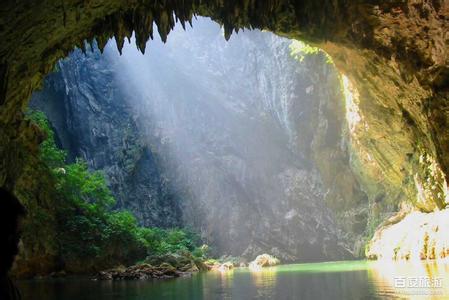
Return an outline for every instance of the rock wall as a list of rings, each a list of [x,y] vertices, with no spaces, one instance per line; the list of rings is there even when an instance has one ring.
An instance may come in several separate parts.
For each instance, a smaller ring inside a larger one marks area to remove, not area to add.
[[[354,242],[364,234],[366,224],[354,219],[368,205],[367,197],[361,190],[355,177],[351,173],[345,141],[344,103],[338,73],[322,52],[298,62],[290,54],[290,41],[263,32],[245,32],[233,37],[226,44],[218,25],[202,19],[194,23],[194,31],[175,30],[167,44],[153,42],[149,47],[150,55],[142,56],[130,46],[124,48],[121,57],[112,46],[107,46],[102,57],[97,50],[84,56],[79,49],[58,64],[59,71],[49,77],[43,90],[33,96],[32,106],[46,111],[64,147],[70,150],[72,157],[81,156],[87,159],[91,168],[105,170],[111,186],[122,207],[131,208],[143,225],[164,224],[169,214],[172,226],[178,222],[197,229],[218,254],[244,255],[250,258],[263,252],[273,253],[285,261],[350,258]],[[146,163],[140,158],[145,150],[159,159]],[[154,192],[160,189],[174,191],[171,195]],[[137,180],[143,184],[137,188],[132,183]],[[169,196],[178,200],[170,202]]]
[[[235,29],[252,26],[266,29],[295,38],[302,38],[315,43],[332,55],[339,69],[345,72],[356,85],[368,103],[374,103],[373,112],[377,108],[391,113],[377,115],[389,115],[397,121],[402,120],[401,106],[407,111],[416,124],[427,133],[424,146],[441,166],[445,175],[448,168],[444,153],[448,144],[444,134],[440,134],[447,118],[444,103],[447,98],[447,71],[448,59],[447,42],[449,1],[385,1],[349,2],[345,1],[319,2],[310,0],[300,1],[278,1],[268,0],[248,3],[237,1],[223,3],[214,1],[170,2],[163,5],[153,1],[133,2],[117,1],[98,1],[95,5],[76,1],[52,2],[25,2],[5,1],[1,14],[2,25],[0,33],[3,42],[0,51],[0,77],[3,83],[0,92],[2,131],[2,140],[9,141],[2,149],[2,173],[0,177],[2,185],[12,189],[21,173],[21,164],[9,169],[9,161],[20,161],[20,155],[27,155],[27,142],[22,135],[33,133],[22,120],[21,108],[25,107],[32,91],[41,84],[43,76],[50,72],[57,60],[63,57],[76,45],[83,46],[85,39],[91,40],[96,36],[102,49],[109,37],[116,36],[118,48],[122,47],[125,37],[130,37],[135,28],[137,46],[144,51],[148,37],[153,37],[153,20],[157,25],[157,30],[164,41],[174,25],[175,17],[183,23],[190,21],[195,13],[210,16],[224,25],[226,37]],[[389,147],[394,157],[404,160],[408,152]],[[387,166],[383,172],[393,175],[399,173],[395,167],[390,174]]]
[[[23,182],[28,182],[29,172],[35,165],[28,157],[36,155],[39,132],[23,119],[22,113],[33,91],[42,84],[43,77],[52,70],[57,60],[67,55],[74,46],[97,37],[102,49],[110,36],[117,35],[118,47],[122,47],[125,37],[130,37],[133,30],[137,32],[136,45],[143,50],[149,37],[153,36],[152,20],[156,22],[159,33],[164,40],[173,27],[175,17],[184,22],[190,21],[195,13],[212,17],[223,25],[227,37],[234,30],[244,27],[262,28],[295,38],[305,39],[325,49],[333,58],[339,70],[345,73],[358,90],[359,115],[363,118],[354,129],[351,145],[357,145],[349,157],[369,197],[369,211],[379,219],[385,218],[380,212],[396,211],[400,202],[412,202],[419,209],[426,211],[444,208],[447,204],[445,196],[449,165],[447,153],[449,145],[445,130],[448,118],[447,108],[448,92],[448,31],[449,2],[445,0],[393,1],[272,1],[169,1],[162,3],[155,1],[84,1],[7,1],[2,5],[0,12],[0,36],[2,40],[0,47],[0,137],[3,142],[0,148],[0,184],[19,193]],[[40,202],[37,192],[29,192],[30,202]]]
[[[77,50],[66,59],[58,63],[55,73],[49,76],[42,91],[34,94],[30,107],[45,112],[55,130],[60,146],[68,151],[69,159],[73,161],[78,157],[87,161],[90,168],[104,171],[111,189],[118,202],[118,207],[130,209],[144,226],[175,227],[180,225],[181,213],[177,197],[170,189],[162,170],[158,166],[158,157],[145,142],[137,127],[131,108],[127,103],[119,85],[114,80],[115,71],[108,60],[102,58],[101,54],[98,50],[85,55]]]
[[[448,216],[449,210],[443,210],[430,213],[415,212],[402,213],[402,218],[396,217],[387,220],[383,225],[376,233],[368,245],[366,254],[369,259],[388,260],[409,260],[416,261],[430,259],[446,259],[449,255],[449,240],[446,230],[449,220]]]

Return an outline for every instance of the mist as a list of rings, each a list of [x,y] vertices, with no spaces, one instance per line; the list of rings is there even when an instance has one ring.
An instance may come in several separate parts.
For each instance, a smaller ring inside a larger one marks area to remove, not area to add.
[[[250,259],[262,253],[270,253],[287,262],[343,258],[350,256],[346,237],[341,230],[343,222],[337,223],[339,211],[351,209],[341,205],[346,198],[359,197],[356,182],[350,172],[343,135],[345,110],[338,72],[328,63],[325,55],[310,55],[300,61],[291,55],[291,40],[258,30],[239,32],[226,41],[219,25],[205,18],[198,18],[190,29],[176,26],[165,44],[156,39],[148,42],[145,55],[136,49],[133,39],[125,45],[121,56],[112,40],[108,43],[102,55],[96,46],[85,54],[76,49],[68,58],[58,62],[58,71],[48,78],[44,90],[34,95],[32,106],[45,112],[54,128],[61,147],[68,150],[70,161],[81,156],[92,170],[103,170],[113,195],[117,200],[117,209],[130,209],[142,226],[167,228],[176,227],[189,228],[200,235],[204,243],[208,244],[214,256],[231,255]]]
[[[203,238],[219,253],[249,256],[268,246],[271,253],[287,259],[295,260],[297,250],[285,251],[289,244],[302,243],[311,235],[315,242],[333,235],[334,222],[323,201],[325,192],[310,157],[310,147],[314,132],[312,116],[318,112],[315,101],[313,65],[302,65],[290,56],[290,41],[267,32],[247,31],[236,34],[226,43],[219,25],[205,18],[200,18],[186,32],[178,25],[165,44],[158,40],[149,41],[145,55],[141,54],[132,43],[125,45],[121,57],[112,42],[105,48],[105,57],[113,67],[115,78],[150,149],[156,152],[172,187],[181,198],[183,223],[200,232]],[[303,257],[314,256],[313,251],[305,250]]]
[[[104,299],[113,294],[116,299],[253,299],[356,299],[448,295],[449,219],[449,134],[448,82],[449,1],[389,1],[213,1],[16,1],[5,1],[0,24],[0,78],[1,194],[4,218],[0,286],[0,298],[49,299]]]

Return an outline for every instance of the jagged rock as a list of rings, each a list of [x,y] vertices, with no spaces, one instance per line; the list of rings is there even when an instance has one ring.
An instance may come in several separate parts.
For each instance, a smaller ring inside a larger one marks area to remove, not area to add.
[[[265,267],[274,266],[280,263],[280,260],[275,257],[268,254],[261,254],[263,255],[258,255],[255,260],[249,263],[249,268],[252,269],[256,270]]]
[[[193,265],[191,265],[190,268],[189,268],[184,272],[192,273],[199,272],[200,270],[195,264]]]
[[[162,271],[164,274],[165,275],[171,275],[176,274],[176,268],[171,265],[168,263],[162,263],[159,267],[158,269]]]
[[[149,264],[141,264],[133,266],[126,268],[121,267],[104,271],[98,273],[95,278],[101,280],[133,280],[138,279],[143,280],[153,278],[158,278],[162,279],[169,278],[178,277],[184,273],[179,271],[174,267],[168,263],[163,263],[156,267]],[[195,272],[193,269],[191,272]]]

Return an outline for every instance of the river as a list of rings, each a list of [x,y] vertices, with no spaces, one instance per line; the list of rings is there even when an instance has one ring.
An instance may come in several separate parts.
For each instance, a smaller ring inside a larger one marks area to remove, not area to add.
[[[252,272],[246,268],[238,268],[232,271],[224,272],[213,271],[195,274],[189,277],[166,280],[143,281],[95,281],[85,277],[74,277],[55,279],[44,279],[22,280],[17,283],[25,300],[32,299],[62,299],[66,300],[79,299],[91,300],[112,299],[137,300],[150,299],[387,299],[395,298],[430,299],[449,298],[449,264],[432,262],[426,263],[419,262],[413,263],[386,263],[362,261],[345,261],[341,262],[331,262],[283,265],[267,268],[257,272]]]

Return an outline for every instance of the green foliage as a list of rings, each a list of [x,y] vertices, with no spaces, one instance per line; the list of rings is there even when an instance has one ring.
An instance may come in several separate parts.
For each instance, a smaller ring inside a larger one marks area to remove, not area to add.
[[[192,255],[197,258],[205,259],[208,258],[209,254],[209,246],[205,244],[201,245],[203,246],[197,247],[192,251]]]
[[[326,58],[326,63],[331,64],[333,64],[333,61],[331,57],[325,52],[319,48],[317,47],[312,46],[301,41],[295,40],[293,40],[290,45],[289,47],[291,52],[290,53],[294,58],[300,62],[304,61],[305,57],[310,56],[323,54]]]
[[[54,134],[44,114],[38,111],[30,111],[28,115],[29,119],[43,130],[46,135],[46,139],[40,146],[40,153],[41,159],[48,167],[54,179],[57,193],[61,199],[54,203],[58,229],[57,242],[59,246],[60,255],[66,266],[71,266],[72,270],[82,271],[107,267],[115,264],[132,263],[142,259],[149,254],[154,254],[158,255],[183,251],[192,252],[199,244],[200,238],[190,230],[176,229],[145,228],[139,226],[135,217],[128,211],[112,211],[115,201],[107,184],[103,173],[99,171],[90,171],[85,161],[78,159],[74,163],[66,164],[66,152],[57,148]],[[48,216],[41,216],[42,221]]]
[[[98,171],[93,172],[89,171],[86,163],[79,159],[74,163],[60,167],[64,171],[55,173],[57,177],[57,189],[64,198],[65,203],[61,207],[59,211],[60,229],[59,239],[61,243],[61,249],[63,256],[72,261],[79,261],[92,260],[92,264],[107,264],[107,262],[130,262],[145,257],[147,250],[146,241],[141,238],[139,226],[134,216],[129,211],[112,211],[111,209],[115,202],[102,173]]]
[[[65,151],[60,149],[56,146],[54,134],[46,117],[45,114],[39,111],[31,111],[27,116],[29,120],[36,124],[45,134],[46,138],[40,146],[41,158],[46,165],[51,168],[59,167],[63,165],[67,155]]]
[[[185,252],[191,252],[196,249],[200,242],[198,235],[189,230],[176,228],[171,229],[151,228],[142,228],[141,233],[142,239],[146,241],[147,244],[148,254],[153,255],[162,255],[170,253]]]
[[[210,265],[220,264],[221,262],[219,260],[212,258],[210,258],[204,261],[206,262],[203,263]]]
[[[94,210],[98,211],[102,210],[104,211],[116,203],[107,185],[104,176],[101,171],[96,171],[92,172],[88,170],[87,163],[80,159],[77,159],[75,163],[66,165],[58,169],[58,184],[57,188],[68,198],[75,204],[82,206],[91,203]]]

